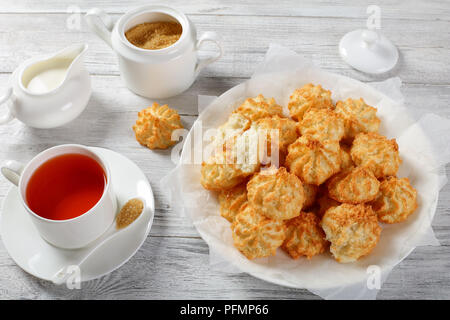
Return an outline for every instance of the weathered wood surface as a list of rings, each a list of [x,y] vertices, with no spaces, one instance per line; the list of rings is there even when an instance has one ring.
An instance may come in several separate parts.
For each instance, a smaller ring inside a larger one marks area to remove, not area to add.
[[[255,298],[309,299],[317,297],[304,290],[289,289],[267,283],[243,274],[224,274],[208,268],[208,248],[190,223],[172,211],[165,192],[159,185],[159,181],[173,166],[169,159],[170,151],[153,152],[141,147],[135,142],[131,128],[138,110],[149,104],[148,100],[130,93],[122,84],[114,55],[104,43],[89,32],[83,22],[80,30],[68,30],[66,24],[68,7],[76,5],[84,12],[95,5],[116,16],[144,1],[112,1],[19,1],[5,0],[0,9],[0,88],[4,88],[12,71],[25,59],[46,52],[52,52],[75,42],[86,42],[91,45],[85,62],[91,74],[94,92],[87,109],[80,117],[66,127],[49,130],[31,129],[16,121],[0,128],[0,159],[28,159],[48,147],[63,143],[79,143],[109,148],[125,155],[137,163],[147,175],[154,189],[156,204],[155,221],[149,237],[137,254],[124,266],[106,277],[83,284],[82,290],[68,290],[34,278],[15,265],[0,241],[0,298],[53,299],[78,298],[83,299],[130,298],[147,299],[196,298]],[[322,68],[364,81],[376,81],[392,76],[400,76],[404,83],[402,90],[411,112],[416,118],[430,111],[450,118],[450,6],[447,1],[381,2],[382,30],[401,50],[400,64],[390,74],[376,77],[362,74],[343,63],[337,51],[337,44],[342,35],[351,30],[365,27],[366,9],[370,2],[353,0],[350,4],[331,2],[285,0],[276,2],[254,1],[198,1],[194,3],[177,0],[170,3],[187,13],[200,32],[210,30],[220,33],[223,38],[225,54],[221,60],[208,67],[190,89],[177,97],[161,101],[177,108],[186,127],[190,127],[197,115],[197,95],[219,95],[250,77],[257,63],[262,60],[269,44],[278,43],[295,50]],[[379,295],[379,299],[402,298],[450,298],[450,208],[450,184],[441,191],[437,214],[433,224],[437,237],[443,246],[418,248],[392,272]],[[0,177],[0,203],[10,186]]]

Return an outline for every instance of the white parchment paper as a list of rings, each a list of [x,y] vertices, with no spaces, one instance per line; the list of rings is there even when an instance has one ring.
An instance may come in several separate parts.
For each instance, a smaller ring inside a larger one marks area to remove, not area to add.
[[[439,245],[430,226],[436,210],[439,191],[446,182],[444,165],[450,161],[450,120],[429,113],[417,122],[408,115],[408,108],[403,105],[404,100],[400,91],[401,79],[395,78],[369,85],[349,78],[323,71],[290,50],[276,45],[271,45],[264,60],[259,66],[251,79],[229,90],[219,97],[199,96],[199,117],[185,140],[179,164],[161,182],[163,189],[168,190],[172,208],[192,221],[199,233],[209,246],[211,267],[219,272],[245,272],[264,280],[289,287],[304,288],[326,299],[374,299],[380,287],[392,269],[412,252],[415,247],[423,245]],[[316,256],[310,260],[304,259],[293,260],[280,249],[274,257],[251,260],[246,259],[233,245],[229,222],[220,216],[218,202],[215,194],[203,189],[200,183],[200,163],[193,163],[195,150],[202,150],[206,144],[198,133],[200,129],[216,128],[226,121],[233,109],[246,98],[255,96],[260,93],[267,97],[274,97],[279,104],[286,106],[290,95],[295,89],[309,82],[319,84],[332,91],[333,101],[363,97],[367,103],[378,108],[378,115],[382,121],[380,133],[398,141],[400,155],[403,161],[397,176],[408,177],[418,192],[419,209],[405,222],[392,225],[384,225],[379,243],[370,255],[354,263],[348,264],[339,264],[328,254]]]

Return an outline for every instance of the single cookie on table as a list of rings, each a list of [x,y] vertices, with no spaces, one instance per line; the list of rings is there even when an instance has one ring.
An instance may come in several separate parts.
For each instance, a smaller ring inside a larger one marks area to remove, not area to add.
[[[377,109],[366,104],[362,98],[358,100],[349,98],[344,101],[338,101],[336,104],[335,112],[344,119],[345,131],[345,140],[352,140],[358,133],[378,132],[381,120],[376,115]]]
[[[368,202],[373,200],[377,197],[380,185],[380,183],[371,170],[364,167],[355,167],[357,168],[352,168],[342,171],[331,178],[327,181],[328,189],[328,193],[331,198],[342,203],[350,203],[355,204]]]
[[[340,143],[340,147],[341,163],[341,170],[345,170],[351,168],[355,166],[351,157],[350,152],[351,146],[349,146],[343,143]]]
[[[272,219],[287,220],[299,215],[305,201],[305,197],[302,183],[298,177],[293,174],[287,172],[284,166],[278,169],[272,167],[254,175],[247,184],[248,198],[248,203],[259,212]]]
[[[141,145],[146,146],[151,149],[165,149],[177,143],[179,141],[172,140],[172,132],[177,129],[182,129],[183,127],[181,123],[179,114],[174,110],[165,105],[160,106],[156,101],[152,106],[142,110],[138,114],[138,118],[135,125],[132,126],[137,140]]]
[[[245,117],[252,122],[260,119],[277,115],[281,117],[283,116],[283,107],[277,104],[274,98],[267,99],[261,94],[256,97],[246,99],[243,104],[238,107],[233,113],[238,113]]]
[[[363,204],[342,204],[336,207],[333,207],[327,210],[321,221],[321,225],[326,235],[326,239],[331,242],[330,250],[336,260],[341,263],[348,263],[356,261],[362,257],[368,255],[375,247],[378,243],[381,231],[381,227],[378,223],[377,215],[373,211],[370,205]]]
[[[304,135],[299,138],[292,144],[288,148],[288,154],[286,158],[286,165],[289,169],[290,172],[296,175],[304,182],[310,184],[319,185],[325,182],[331,176],[340,171],[341,162],[339,142],[334,140],[318,140],[308,135]]]
[[[334,109],[331,97],[331,91],[323,89],[321,85],[316,86],[310,83],[301,88],[294,91],[290,97],[288,107],[291,117],[295,120],[300,122],[303,118],[304,114],[308,111],[312,109]]]
[[[385,137],[377,133],[360,133],[355,137],[350,151],[353,162],[358,166],[363,166],[371,170],[377,178],[383,178],[381,177],[396,175],[401,161],[399,156],[398,147],[395,139],[389,140]]]
[[[234,221],[231,226],[233,239],[235,247],[249,259],[253,259],[275,255],[277,248],[281,246],[285,238],[285,234],[286,228],[282,220],[270,219],[247,203],[242,206],[240,211],[236,216]]]
[[[320,220],[314,213],[308,212],[301,212],[300,215],[292,219],[285,221],[286,229],[286,238],[282,245],[282,249],[288,253],[292,258],[297,259],[301,256],[305,256],[309,259],[315,255],[323,253],[328,247],[328,243],[325,239],[325,234],[320,225]]]
[[[298,129],[301,135],[310,135],[315,138],[319,140],[335,140],[340,141],[343,137],[345,132],[344,125],[344,120],[339,116],[332,110],[327,108],[321,109],[312,108],[305,113],[302,120],[298,124]]]
[[[231,189],[221,191],[218,196],[221,216],[228,220],[228,221],[232,223],[235,217],[239,212],[241,207],[247,202],[247,190],[246,185],[247,184],[243,183]]]
[[[408,178],[389,177],[381,182],[380,191],[377,198],[370,203],[375,213],[377,214],[379,221],[390,224],[405,221],[417,208],[417,192],[411,185]]]

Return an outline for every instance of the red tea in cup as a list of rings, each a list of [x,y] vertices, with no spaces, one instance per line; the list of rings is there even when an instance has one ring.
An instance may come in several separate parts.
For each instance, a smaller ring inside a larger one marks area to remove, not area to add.
[[[28,207],[35,213],[44,218],[54,220],[65,220],[77,217],[87,212],[99,201],[103,194],[106,183],[106,175],[101,165],[91,157],[81,154],[70,153],[57,156],[50,159],[45,162],[36,169],[29,180],[26,189],[26,199]]]

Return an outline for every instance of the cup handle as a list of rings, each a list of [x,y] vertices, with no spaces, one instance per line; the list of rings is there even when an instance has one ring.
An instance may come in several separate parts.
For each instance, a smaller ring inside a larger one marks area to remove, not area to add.
[[[12,183],[17,186],[19,185],[20,176],[24,168],[23,164],[17,161],[13,160],[8,160],[2,165],[1,169],[0,169],[3,176]]]
[[[114,27],[114,23],[111,17],[106,13],[102,10],[98,8],[92,8],[86,13],[85,18],[88,25],[91,30],[98,36],[102,39],[111,47],[112,47],[111,37],[111,33]]]
[[[6,124],[7,123],[11,121],[14,117],[10,109],[8,108],[6,108],[6,110],[5,114],[1,115],[0,118],[0,125]],[[8,88],[7,92],[1,97],[0,98],[0,105],[4,104],[7,101],[11,98],[13,92],[12,88]]]
[[[199,50],[203,42],[207,41],[211,41],[215,43],[217,46],[219,50],[218,54],[212,57],[207,58],[199,60],[199,61],[196,66],[195,71],[195,76],[196,76],[200,73],[203,68],[219,59],[222,56],[223,52],[220,36],[217,33],[210,31],[203,33],[202,35],[198,40],[196,46],[196,50]]]

